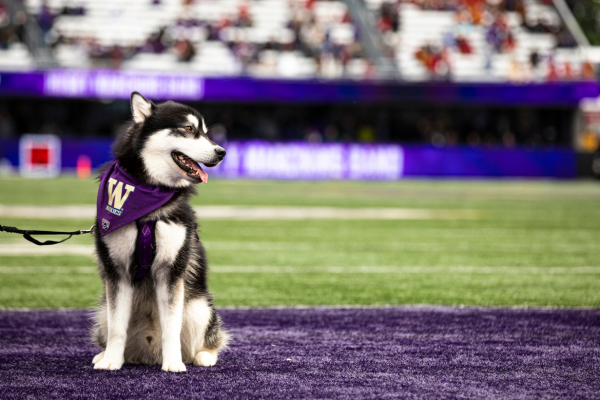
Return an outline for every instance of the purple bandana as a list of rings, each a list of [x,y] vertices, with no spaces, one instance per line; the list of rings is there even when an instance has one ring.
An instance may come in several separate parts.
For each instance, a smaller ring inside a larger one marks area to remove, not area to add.
[[[97,200],[98,226],[103,236],[138,219],[160,207],[170,200],[177,190],[160,188],[139,181],[127,174],[118,164],[116,159],[101,177]]]

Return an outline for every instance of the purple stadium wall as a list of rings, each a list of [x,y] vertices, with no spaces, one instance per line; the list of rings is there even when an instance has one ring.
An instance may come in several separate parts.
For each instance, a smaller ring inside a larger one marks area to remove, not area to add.
[[[303,142],[277,143],[258,141],[229,142],[225,147],[229,154],[220,166],[208,170],[210,176],[237,179],[300,179],[309,180],[332,179],[396,180],[405,177],[524,177],[568,179],[576,177],[576,155],[571,149],[563,148],[540,149],[524,148],[505,149],[501,148],[472,148],[464,146],[441,148],[424,145],[372,144],[348,144],[344,143],[312,144]],[[62,169],[75,169],[79,155],[88,155],[94,168],[111,159],[111,139],[62,139]],[[8,159],[16,168],[19,162],[18,139],[1,139],[0,144],[0,157]]]
[[[329,80],[301,80],[259,79],[244,77],[206,77],[190,74],[164,74],[134,71],[94,70],[57,70],[26,72],[0,72],[0,96],[22,96],[60,98],[105,99],[129,99],[131,91],[138,91],[153,100],[166,100],[218,102],[331,103],[347,103],[402,102],[426,104],[563,107],[577,107],[581,98],[596,97],[600,94],[600,85],[595,81],[544,82],[527,84],[460,82],[428,82]]]

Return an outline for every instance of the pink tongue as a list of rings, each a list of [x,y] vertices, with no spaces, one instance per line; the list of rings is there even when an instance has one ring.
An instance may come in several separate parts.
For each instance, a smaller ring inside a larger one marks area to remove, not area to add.
[[[203,183],[207,183],[208,179],[208,175],[204,170],[200,169],[199,171],[199,175]]]
[[[208,175],[198,164],[194,162],[190,159],[186,159],[186,164],[191,168],[198,172],[198,174],[201,179],[202,183],[207,183],[208,179]]]

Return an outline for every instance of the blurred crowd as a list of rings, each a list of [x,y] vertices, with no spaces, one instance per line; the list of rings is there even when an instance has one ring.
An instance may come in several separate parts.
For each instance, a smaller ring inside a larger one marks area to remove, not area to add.
[[[451,31],[446,32],[439,42],[427,43],[418,49],[413,56],[427,69],[432,78],[451,78],[452,62],[449,52],[451,49],[461,54],[473,54],[475,50],[469,37],[474,27],[483,27],[485,31],[486,53],[486,70],[492,70],[493,54],[511,54],[515,50],[517,38],[507,19],[507,12],[517,13],[522,23],[522,28],[527,32],[553,34],[557,48],[576,47],[577,42],[555,14],[545,12],[539,13],[528,12],[525,0],[389,0],[382,3],[377,14],[377,25],[384,36],[392,54],[401,41],[397,33],[401,25],[399,9],[401,4],[413,4],[424,10],[454,11],[456,23]],[[529,62],[524,64],[517,62],[515,57],[511,62],[507,74],[511,80],[524,81],[535,79],[557,80],[582,79],[593,79],[595,75],[594,67],[588,61],[576,66],[568,62],[562,64],[555,62],[553,55],[542,55],[534,49],[529,56]],[[545,61],[548,65],[547,71],[540,71],[539,66]],[[553,0],[540,0],[540,4],[552,6]]]
[[[341,66],[343,75],[351,59],[360,59],[364,57],[363,49],[359,35],[359,31],[356,25],[352,25],[354,31],[352,39],[350,43],[344,44],[335,43],[332,39],[330,25],[317,22],[314,10],[315,0],[309,0],[304,3],[300,2],[292,2],[292,17],[288,24],[288,28],[292,30],[293,34],[293,41],[290,45],[290,49],[300,51],[304,56],[314,59],[317,69],[322,74],[329,65],[329,70],[336,67],[331,63]],[[335,23],[352,24],[352,17],[347,10],[339,21],[331,21]]]
[[[12,17],[8,5],[4,2],[0,0],[0,49],[6,49],[13,43],[20,42],[24,43],[26,39],[25,26],[29,16],[23,11],[18,12]]]
[[[333,25],[341,23],[352,24],[351,17],[348,12],[338,21],[332,21],[331,25],[316,22],[314,7],[316,2],[312,0],[290,0],[291,16],[286,26],[292,34],[269,38],[265,43],[251,40],[242,28],[252,28],[254,23],[249,7],[249,3],[241,3],[238,8],[217,21],[207,20],[195,16],[195,12],[186,8],[193,7],[194,1],[184,0],[184,11],[172,24],[160,27],[148,37],[144,43],[137,46],[123,43],[110,46],[102,46],[95,37],[66,37],[58,30],[47,37],[53,47],[63,44],[75,44],[80,46],[96,66],[120,67],[123,62],[142,52],[158,54],[172,52],[180,62],[190,62],[201,52],[203,43],[207,41],[218,41],[224,43],[231,51],[240,66],[241,73],[247,73],[253,66],[269,63],[269,53],[278,53],[297,52],[314,61],[317,75],[343,75],[349,62],[354,59],[364,57],[358,30],[353,24],[354,36],[349,43],[341,44],[332,40],[331,30]],[[50,32],[56,17],[44,1],[37,19],[45,32]],[[80,7],[67,15],[85,15],[85,9]],[[161,0],[148,0],[152,5],[159,6]],[[240,28],[233,31],[229,28]]]
[[[239,73],[244,74],[262,71],[262,75],[281,75],[281,71],[296,71],[299,57],[311,61],[316,76],[341,77],[347,75],[349,65],[356,60],[362,65],[362,76],[371,76],[374,70],[373,64],[366,56],[362,43],[360,30],[349,12],[328,21],[319,20],[315,12],[315,4],[323,2],[340,2],[340,0],[288,0],[290,9],[285,34],[258,41],[244,29],[255,27],[250,7],[253,0],[248,0],[217,20],[208,20],[196,15],[193,9],[195,3],[209,0],[182,0],[184,10],[171,24],[160,26],[141,43],[123,42],[109,46],[90,35],[65,35],[58,29],[52,29],[60,16],[85,16],[88,10],[83,6],[68,2],[59,10],[53,9],[43,0],[35,18],[47,43],[54,48],[63,44],[74,45],[87,55],[91,66],[117,68],[140,53],[173,54],[180,63],[192,62],[202,53],[204,42],[222,42],[233,56]],[[513,81],[593,79],[595,75],[594,66],[587,62],[558,61],[552,53],[532,49],[526,62],[515,56],[518,38],[506,12],[518,13],[522,24],[522,29],[531,33],[553,34],[558,47],[575,47],[577,42],[556,16],[548,12],[528,12],[529,3],[524,0],[384,0],[376,12],[376,25],[381,32],[388,56],[394,60],[401,47],[400,28],[402,23],[399,10],[402,4],[410,3],[424,10],[453,11],[457,23],[438,40],[428,42],[417,48],[413,55],[426,69],[432,79],[451,79],[453,66],[452,53],[468,55],[484,51],[485,69],[491,75],[496,54],[510,55],[510,62],[502,74]],[[0,0],[0,48],[6,48],[10,42],[24,41],[28,16],[22,11],[12,18],[5,4]],[[352,28],[351,40],[337,41],[332,33],[341,23]],[[474,45],[472,35],[475,28],[485,30],[485,51]],[[161,0],[147,0],[150,7],[161,7]],[[550,6],[553,0],[537,0]],[[114,9],[115,16],[122,11]]]

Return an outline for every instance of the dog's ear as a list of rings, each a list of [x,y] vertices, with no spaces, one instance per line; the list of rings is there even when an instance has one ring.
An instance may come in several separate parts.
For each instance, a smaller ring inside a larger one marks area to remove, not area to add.
[[[133,116],[135,123],[141,123],[153,113],[154,104],[146,99],[138,92],[133,92],[131,95],[131,108]]]

